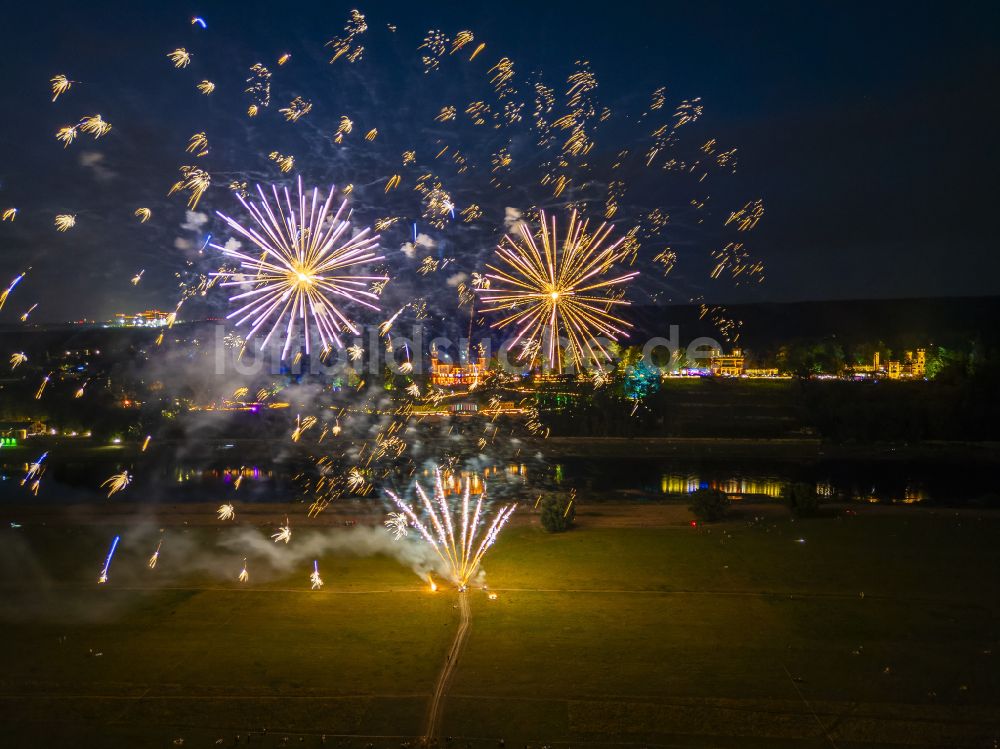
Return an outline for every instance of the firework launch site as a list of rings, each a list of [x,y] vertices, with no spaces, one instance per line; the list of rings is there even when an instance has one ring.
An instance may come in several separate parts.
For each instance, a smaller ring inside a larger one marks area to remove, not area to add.
[[[487,589],[475,583],[463,594],[439,578],[436,593],[412,568],[416,561],[387,555],[383,529],[361,524],[312,536],[304,529],[288,549],[311,558],[257,557],[245,583],[237,582],[241,548],[264,545],[283,507],[263,507],[239,530],[189,526],[184,517],[131,519],[110,572],[114,583],[94,593],[94,558],[106,544],[107,515],[99,525],[80,523],[81,505],[0,531],[0,579],[7,602],[0,625],[4,667],[1,707],[5,746],[233,746],[401,746],[427,737],[432,699],[441,686],[433,736],[442,745],[487,747],[528,745],[799,746],[983,746],[994,730],[999,687],[995,664],[996,578],[981,571],[995,568],[1000,517],[988,511],[876,506],[826,507],[820,518],[794,519],[778,506],[745,504],[730,520],[704,527],[681,506],[581,509],[572,533],[545,534],[529,508],[497,543],[485,565]],[[460,596],[469,602],[468,626],[457,653],[452,650],[462,619]],[[308,575],[314,553],[327,585],[311,591]],[[162,537],[159,564],[150,570],[147,557]],[[438,684],[444,666],[451,666],[445,685]]]

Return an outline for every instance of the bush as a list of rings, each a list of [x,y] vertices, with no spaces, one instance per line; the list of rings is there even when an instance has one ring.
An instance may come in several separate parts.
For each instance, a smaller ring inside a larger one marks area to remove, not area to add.
[[[571,495],[563,493],[550,493],[543,495],[540,504],[540,519],[542,527],[548,532],[553,533],[563,532],[571,528],[575,515],[575,501]]]
[[[702,522],[713,522],[723,519],[727,514],[730,503],[727,494],[717,489],[703,488],[692,492],[690,510]]]
[[[782,498],[794,515],[798,517],[815,516],[819,511],[819,497],[813,485],[806,483],[794,483],[785,487],[782,493]]]

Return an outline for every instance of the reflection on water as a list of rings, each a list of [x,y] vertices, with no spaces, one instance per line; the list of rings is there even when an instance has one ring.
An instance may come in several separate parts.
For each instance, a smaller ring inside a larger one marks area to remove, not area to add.
[[[527,478],[528,470],[526,465],[512,463],[502,467],[498,465],[489,466],[479,471],[462,470],[457,472],[449,470],[442,471],[442,484],[446,495],[451,495],[463,492],[466,480],[470,483],[470,494],[481,494],[484,490],[486,481],[492,478],[504,478],[508,480],[516,478]],[[423,479],[422,483],[426,485],[434,480],[434,470],[426,467],[422,472]]]
[[[457,469],[443,474],[446,495],[461,493],[466,479],[475,495],[488,488],[493,496],[517,491],[529,481],[533,487],[557,486],[567,491],[576,490],[588,501],[620,498],[682,498],[701,488],[719,489],[734,499],[765,498],[779,501],[784,488],[793,483],[810,483],[824,500],[917,504],[932,500],[939,503],[962,504],[975,501],[995,506],[1000,503],[995,491],[997,470],[995,464],[900,461],[834,460],[811,463],[744,461],[740,460],[565,458],[556,463],[526,457],[524,462],[493,463],[476,470]],[[39,498],[60,501],[60,496],[86,498],[99,495],[98,486],[109,475],[126,469],[150,490],[125,495],[125,500],[148,501],[214,501],[220,490],[231,492],[242,483],[245,501],[292,499],[298,490],[297,478],[315,467],[308,465],[264,461],[256,465],[163,461],[158,463],[125,461],[103,456],[93,460],[56,461],[48,464]],[[0,500],[23,500],[28,495],[20,483],[29,467],[19,458],[0,463]],[[433,483],[433,468],[429,465],[416,474],[425,488]],[[372,476],[368,480],[375,484],[382,479]]]
[[[217,481],[227,484],[232,484],[239,480],[262,481],[272,480],[273,476],[273,470],[263,470],[256,466],[248,466],[217,468],[196,468],[177,466],[174,473],[175,482],[180,484],[193,482],[206,483]]]
[[[708,488],[720,490],[735,498],[747,496],[764,496],[777,499],[788,482],[769,477],[734,477],[723,479],[702,479],[696,474],[663,474],[660,483],[660,493],[667,496],[674,495],[689,494],[699,489]]]

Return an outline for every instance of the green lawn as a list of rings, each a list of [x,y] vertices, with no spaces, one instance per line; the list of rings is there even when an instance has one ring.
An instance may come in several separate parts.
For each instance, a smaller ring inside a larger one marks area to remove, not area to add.
[[[487,578],[498,599],[472,590],[472,625],[445,702],[443,732],[486,747],[505,737],[510,747],[553,742],[687,746],[990,746],[1000,727],[1000,595],[998,519],[900,514],[890,517],[850,517],[699,528],[581,529],[556,537],[525,526],[508,529],[487,559]],[[251,588],[243,588],[233,579],[241,561],[213,550],[215,530],[169,529],[157,570],[145,568],[150,532],[126,533],[107,587],[94,583],[112,533],[69,526],[0,530],[0,713],[2,746],[162,747],[183,736],[186,746],[231,745],[235,734],[268,727],[253,746],[320,745],[320,735],[416,736],[423,726],[427,701],[457,623],[454,593],[431,594],[409,570],[384,557],[321,556],[325,590],[308,591],[308,568],[280,573],[250,559]],[[329,739],[328,745],[363,747],[369,739]],[[381,738],[374,746],[399,746],[400,738]],[[177,571],[180,554],[192,569]]]

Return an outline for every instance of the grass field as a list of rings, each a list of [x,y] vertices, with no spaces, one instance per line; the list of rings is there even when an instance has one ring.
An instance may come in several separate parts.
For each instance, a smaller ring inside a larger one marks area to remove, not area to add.
[[[1000,518],[900,512],[890,516],[850,516],[794,522],[784,519],[701,528],[583,528],[555,537],[525,526],[508,529],[487,560],[488,580],[498,599],[471,590],[471,628],[445,699],[442,733],[482,746],[541,744],[762,747],[991,746],[1000,732],[1000,575]],[[421,733],[431,692],[458,624],[455,592],[430,593],[410,570],[387,558],[328,555],[319,560],[327,588],[308,591],[308,570],[259,572],[252,559],[250,588],[210,570],[177,569],[169,554],[213,544],[214,529],[170,529],[157,570],[144,567],[149,545],[123,543],[107,586],[94,584],[112,531],[63,525],[0,530],[0,721],[0,746],[144,747],[232,745],[237,733],[254,746],[317,745],[358,746],[394,746]]]

